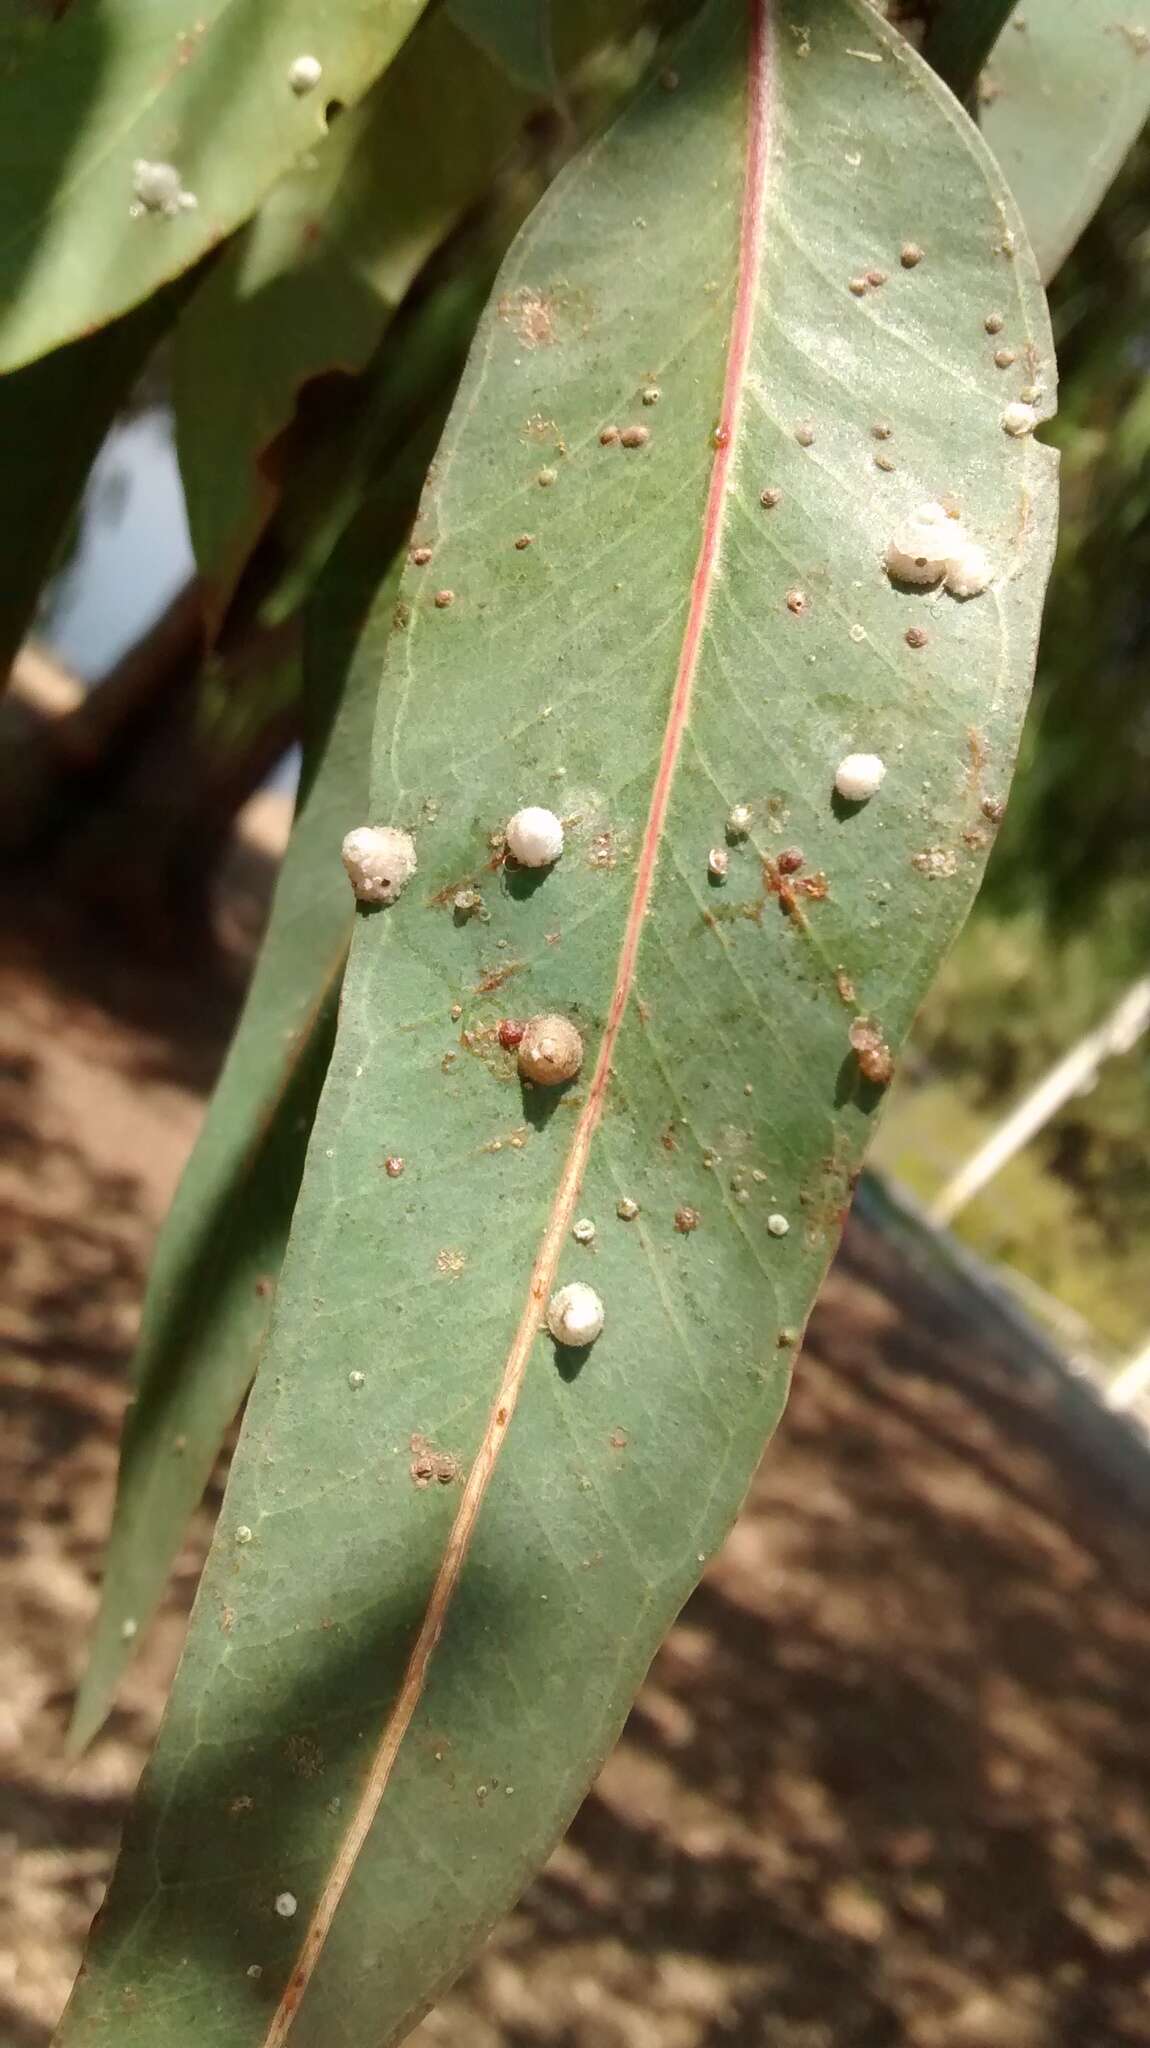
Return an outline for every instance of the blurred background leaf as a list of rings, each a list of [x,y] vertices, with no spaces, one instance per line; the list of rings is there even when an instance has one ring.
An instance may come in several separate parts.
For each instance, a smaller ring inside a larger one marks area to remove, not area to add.
[[[1090,0],[1020,0],[990,53],[977,89],[980,122],[1019,204],[1045,281],[1051,280],[1094,213],[1150,115],[1150,28]],[[970,22],[977,10],[974,5],[947,9],[938,24]]]

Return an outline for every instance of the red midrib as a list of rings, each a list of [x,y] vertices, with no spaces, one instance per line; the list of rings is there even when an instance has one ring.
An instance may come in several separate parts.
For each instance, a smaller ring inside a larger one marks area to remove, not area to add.
[[[607,1019],[587,1095],[564,1166],[532,1274],[527,1297],[484,1434],[471,1469],[411,1657],[356,1808],[308,1926],[295,1969],[268,2028],[262,2048],[281,2048],[323,1949],[330,1926],[383,1797],[400,1746],[418,1704],[467,1555],[471,1537],[520,1392],[582,1182],[594,1134],[601,1117],[613,1056],[633,982],[644,917],[648,907],[679,754],[688,721],[704,626],[719,564],[724,501],[734,460],[762,256],[771,86],[769,0],[748,0],[747,154],[739,249],[739,272],[715,451],[684,636]]]

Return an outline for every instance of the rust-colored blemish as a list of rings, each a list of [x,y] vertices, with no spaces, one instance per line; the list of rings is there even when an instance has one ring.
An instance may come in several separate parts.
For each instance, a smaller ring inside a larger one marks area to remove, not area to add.
[[[968,789],[975,793],[979,789],[988,756],[988,746],[984,735],[978,728],[971,726],[967,731],[967,741],[969,758]]]
[[[849,976],[844,967],[840,965],[836,968],[835,975],[836,990],[840,1000],[848,1007],[853,1006],[856,1000],[856,990],[854,982]]]
[[[526,963],[521,961],[512,961],[487,971],[472,991],[477,995],[489,994],[501,988],[512,976],[524,970]]]
[[[881,1027],[876,1020],[859,1018],[852,1024],[848,1035],[850,1045],[855,1054],[860,1072],[864,1079],[876,1087],[885,1088],[893,1077],[894,1065],[890,1049],[883,1037]]]
[[[557,340],[555,319],[556,302],[552,295],[523,285],[515,292],[502,296],[497,305],[498,317],[511,327],[521,342],[528,347],[552,346]]]
[[[819,870],[809,876],[795,879],[794,859],[797,853],[800,866],[803,857],[797,849],[790,849],[777,857],[765,855],[762,864],[763,889],[766,895],[776,897],[783,912],[802,930],[809,929],[808,921],[798,900],[801,896],[813,901],[824,900],[830,891],[826,874]]]

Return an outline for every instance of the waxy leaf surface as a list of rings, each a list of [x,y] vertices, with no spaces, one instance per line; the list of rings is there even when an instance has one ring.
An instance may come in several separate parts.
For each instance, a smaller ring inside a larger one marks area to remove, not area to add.
[[[362,914],[268,1342],[180,1673],[96,1944],[59,2039],[65,2045],[351,2048],[399,2040],[537,1868],[611,1745],[652,1653],[733,1517],[783,1401],[789,1368],[883,1094],[860,1077],[847,1033],[866,1018],[895,1050],[973,895],[1011,769],[1052,543],[1054,456],[1001,426],[1023,377],[1053,383],[1045,309],[1020,222],[983,143],[927,68],[864,5],[714,0],[656,84],[552,188],[508,256],[434,465],[413,538],[432,558],[406,571],[380,681],[370,814],[416,834],[420,869],[392,910]],[[994,560],[994,587],[967,602],[892,586],[881,562],[890,530],[925,498],[949,499]],[[521,1088],[498,1022],[547,1010],[575,1019],[587,1042],[583,1076],[559,1098]],[[554,871],[530,876],[500,865],[491,837],[523,803],[551,804],[566,819],[567,846]],[[540,1329],[552,1282],[580,1278],[602,1295],[607,1327],[587,1358],[560,1353]],[[834,769],[848,751],[880,753],[888,776],[867,807],[835,800]],[[720,885],[707,872],[734,804],[752,812]],[[1016,372],[994,368],[984,323],[993,308],[1020,354]],[[475,916],[452,908],[465,887],[483,897]]]

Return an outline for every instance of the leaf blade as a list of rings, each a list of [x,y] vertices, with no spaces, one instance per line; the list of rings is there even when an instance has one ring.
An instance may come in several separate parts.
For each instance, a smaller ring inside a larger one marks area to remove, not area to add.
[[[1017,10],[991,53],[983,87],[982,128],[1015,194],[1045,283],[1052,279],[1093,215],[1150,114],[1150,37],[1144,29],[1103,17],[1102,11],[1079,0],[1040,0],[1038,5]]]
[[[258,1383],[183,1671],[112,1904],[122,1963],[189,2012],[173,1958],[211,1967],[215,2022],[228,2041],[308,2047],[402,2034],[538,1862],[611,1742],[654,1646],[728,1526],[780,1405],[798,1333],[831,1249],[874,1107],[851,1084],[847,1025],[864,1002],[897,1040],[972,891],[985,846],[979,819],[1014,745],[1050,548],[1052,459],[1002,435],[1000,387],[986,362],[981,301],[993,281],[1036,348],[1049,342],[1025,252],[999,253],[1010,200],[949,100],[868,13],[837,0],[810,41],[798,6],[775,14],[769,229],[737,434],[722,415],[746,166],[742,9],[712,6],[678,57],[679,91],[653,90],[554,188],[511,254],[464,382],[415,531],[432,561],[407,573],[377,733],[373,813],[419,829],[421,875],[393,914],[361,921],[277,1312],[274,1371]],[[900,503],[961,484],[970,522],[999,545],[1003,580],[990,601],[934,606],[926,663],[898,638],[918,603],[885,583],[878,558]],[[523,1103],[493,1033],[503,1007],[564,1010],[584,1027],[605,1110],[587,1154],[580,1199],[599,1226],[592,1255],[570,1246],[557,1220],[578,1184],[587,1109]],[[590,1272],[608,1307],[607,1331],[581,1371],[536,1346],[510,1430],[497,1391],[560,1241],[563,1279]],[[513,807],[560,791],[570,827],[564,861],[531,893],[491,869],[488,836]],[[695,693],[674,778],[660,783],[708,502],[723,512]],[[844,817],[829,794],[838,754],[870,738],[893,764],[879,808]],[[913,230],[929,252],[883,299],[848,294],[852,237],[876,263]],[[755,831],[724,897],[707,892],[706,859],[735,797],[754,803]],[[221,1854],[195,1820],[241,1798],[244,1885],[214,1895]],[[832,883],[782,913],[776,856],[793,834]],[[426,1620],[446,1556],[470,1533],[454,1495],[463,1473],[469,1504],[490,1477],[436,1642]],[[116,1992],[94,1964],[66,2048],[97,2041]],[[483,889],[491,922],[455,924],[437,900],[467,881]],[[897,487],[873,467],[870,426],[888,409],[896,423]],[[602,1057],[626,944],[638,934],[633,994]],[[286,1885],[313,1927],[312,1954],[273,1911]],[[668,828],[657,864],[643,829],[661,787]],[[897,147],[917,166],[913,208],[888,163]],[[629,447],[600,433],[648,418],[650,443]],[[408,1160],[403,1178],[380,1178],[384,1149]],[[632,1223],[613,1216],[623,1193],[641,1204]],[[370,1798],[395,1759],[377,1824]],[[420,1479],[429,1440],[440,1485]],[[810,603],[785,603],[801,573]]]
[[[293,94],[288,75],[296,54],[311,51],[316,9],[302,0],[290,0],[269,18],[257,0],[205,0],[191,28],[177,0],[117,0],[101,9],[75,8],[31,47],[25,62],[0,85],[0,135],[13,139],[0,184],[0,286],[7,311],[0,332],[0,370],[14,369],[128,310],[193,264],[252,212],[276,177],[324,133],[324,103],[352,104],[386,65],[418,17],[424,0],[336,0],[326,11],[316,51],[324,66],[322,93]],[[195,206],[132,219],[135,160],[174,165]]]
[[[344,676],[349,642],[372,594],[381,616],[389,618],[399,574],[393,567],[377,592],[378,564],[391,560],[410,523],[418,486],[447,398],[427,408],[374,487],[366,489],[360,512],[320,583],[306,636],[304,753],[297,810],[257,968],[204,1125],[161,1233],[152,1265],[134,1371],[139,1391],[125,1425],[99,1615],[68,1738],[74,1751],[85,1746],[102,1723],[137,1638],[157,1606],[187,1524],[254,1375],[263,1345],[315,1108],[327,1067],[352,919],[344,878],[322,857],[347,820],[366,809],[378,629],[367,619],[363,657],[347,688],[333,693],[326,675]]]

